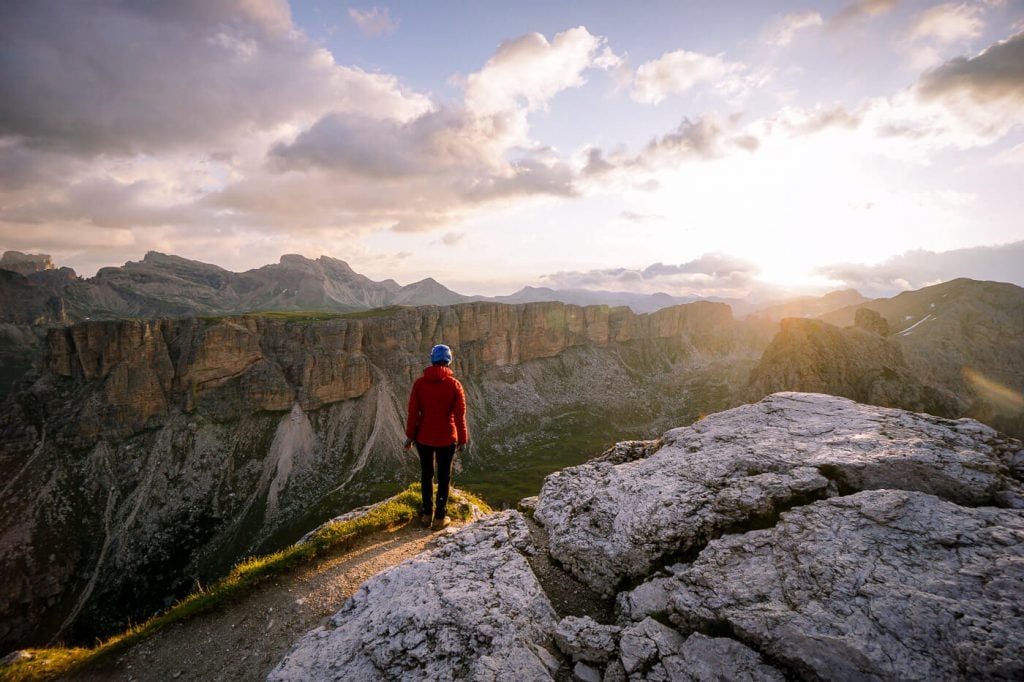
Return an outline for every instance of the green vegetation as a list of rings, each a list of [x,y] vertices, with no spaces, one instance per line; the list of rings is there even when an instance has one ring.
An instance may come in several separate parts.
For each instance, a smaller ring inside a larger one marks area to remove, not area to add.
[[[73,671],[124,650],[168,625],[211,610],[227,601],[241,597],[269,577],[278,575],[309,563],[319,556],[348,549],[358,540],[374,532],[392,530],[402,527],[417,516],[421,497],[419,484],[415,483],[356,518],[323,526],[303,544],[296,544],[272,554],[247,559],[235,566],[228,575],[209,587],[199,589],[161,614],[108,639],[91,648],[55,648],[26,650],[27,657],[0,670],[0,680],[42,680]],[[482,500],[464,491],[453,489],[448,513],[453,519],[465,521],[470,518],[473,504],[486,513],[492,511]]]
[[[394,305],[385,307],[362,310],[340,311],[330,310],[314,311],[254,311],[228,315],[202,316],[198,318],[208,324],[216,324],[233,317],[257,317],[298,322],[312,322],[339,319],[360,319],[382,317],[388,317],[410,306]]]
[[[504,429],[491,431],[487,435],[486,442],[514,442],[514,446],[507,446],[501,451],[493,447],[483,448],[456,478],[460,488],[472,490],[498,508],[514,508],[520,499],[538,494],[545,477],[553,472],[583,463],[598,455],[618,441],[652,436],[639,428],[617,423],[610,414],[580,409],[549,417],[525,417]],[[530,434],[528,439],[516,439],[523,434]]]

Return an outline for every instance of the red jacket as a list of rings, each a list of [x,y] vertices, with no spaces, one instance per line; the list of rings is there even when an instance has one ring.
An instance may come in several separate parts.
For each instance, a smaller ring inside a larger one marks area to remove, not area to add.
[[[427,446],[442,447],[456,443],[465,445],[468,441],[468,433],[465,416],[466,411],[465,394],[462,386],[448,367],[441,365],[433,365],[424,369],[423,376],[415,381],[409,399],[406,433],[407,437]]]

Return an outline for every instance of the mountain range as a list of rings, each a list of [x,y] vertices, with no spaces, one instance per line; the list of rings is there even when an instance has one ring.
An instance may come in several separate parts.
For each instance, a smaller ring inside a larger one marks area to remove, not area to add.
[[[234,314],[263,311],[350,312],[396,305],[450,305],[463,302],[488,301],[513,304],[554,301],[582,306],[593,305],[629,306],[637,314],[701,300],[728,304],[739,317],[755,311],[768,318],[815,315],[866,300],[854,291],[834,292],[823,297],[795,297],[782,301],[754,302],[750,300],[576,289],[557,289],[527,286],[510,295],[490,297],[462,295],[429,278],[403,286],[390,279],[375,281],[356,272],[344,261],[322,255],[315,260],[292,254],[281,256],[279,263],[237,273],[210,264],[149,251],[140,262],[131,261],[122,266],[101,268],[93,278],[80,278],[71,268],[58,268],[48,255],[7,251],[0,260],[0,323],[60,323],[86,320],[143,317]]]
[[[850,291],[831,295],[827,304],[811,299],[738,319],[727,304],[699,301],[639,314],[623,307],[542,302],[520,304],[485,302],[411,306],[396,297],[445,294],[431,279],[407,287],[362,278],[339,260],[284,257],[282,263],[241,274],[152,253],[143,262],[102,271],[88,281],[37,257],[24,266],[25,274],[0,270],[4,320],[10,320],[26,301],[64,312],[63,322],[0,324],[5,372],[22,363],[0,408],[0,582],[0,646],[22,646],[59,637],[75,642],[116,631],[221,574],[242,557],[280,547],[340,510],[378,499],[414,474],[414,463],[402,453],[404,400],[433,343],[450,343],[470,406],[471,447],[460,457],[456,480],[500,507],[535,493],[546,473],[583,462],[617,439],[654,438],[666,430],[782,390],[813,391],[955,419],[971,415],[1019,438],[1024,429],[1024,288],[962,279],[871,302]],[[314,310],[231,315],[216,312],[219,296],[242,305],[352,305],[348,312]],[[202,316],[129,313],[206,304]],[[72,322],[88,308],[129,318]],[[776,319],[782,314],[815,310],[824,315]]]

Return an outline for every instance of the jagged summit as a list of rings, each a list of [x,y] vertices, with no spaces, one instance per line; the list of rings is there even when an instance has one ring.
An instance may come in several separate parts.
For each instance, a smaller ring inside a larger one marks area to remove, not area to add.
[[[1024,452],[1021,445],[972,420],[951,421],[814,394],[782,393],[668,432],[659,441],[621,444],[597,460],[550,475],[533,506],[553,557],[577,580],[614,599],[615,619],[605,623],[559,611],[547,595],[544,575],[535,573],[537,551],[526,519],[514,510],[497,514],[452,534],[435,550],[370,579],[327,624],[302,637],[267,679],[333,680],[338,669],[355,679],[397,679],[410,675],[441,679],[526,679],[704,679],[708,670],[728,679],[1012,679],[1024,676],[1024,583]]]

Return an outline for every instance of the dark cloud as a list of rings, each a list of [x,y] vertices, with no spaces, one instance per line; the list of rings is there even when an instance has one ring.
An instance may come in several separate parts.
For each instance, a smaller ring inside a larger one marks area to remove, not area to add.
[[[449,108],[427,113],[408,122],[385,120],[350,114],[334,113],[326,115],[290,143],[276,145],[270,152],[272,167],[278,170],[304,169],[311,166],[373,177],[392,177],[429,174],[452,168],[465,168],[470,171],[480,169],[486,162],[481,148],[472,144],[465,115]]]
[[[719,144],[723,136],[723,128],[715,116],[705,115],[695,121],[685,118],[675,130],[648,143],[642,155],[644,157],[662,159],[699,158],[705,159],[717,157],[720,153]]]
[[[87,155],[148,153],[214,144],[251,127],[265,128],[311,110],[346,107],[368,111],[391,111],[402,108],[402,97],[393,79],[336,66],[329,56],[293,30],[287,4],[282,0],[209,0],[138,2],[16,0],[0,4],[0,44],[4,45],[0,68],[0,136],[14,136],[30,146],[56,148]]]
[[[349,178],[358,176],[392,181],[415,176],[437,188],[432,192],[435,208],[443,209],[446,196],[456,203],[474,204],[511,196],[538,194],[574,196],[576,175],[570,166],[553,155],[549,149],[520,150],[518,160],[506,160],[507,144],[510,134],[510,119],[500,114],[477,117],[463,109],[439,108],[407,122],[400,122],[337,114],[326,115],[291,143],[275,145],[270,154],[270,167],[279,172],[315,168]],[[401,197],[388,199],[396,208],[403,204]],[[427,225],[418,219],[405,224]]]
[[[1019,107],[1024,106],[1024,33],[1018,33],[1007,40],[993,45],[973,58],[961,57],[949,61],[923,75],[917,87],[918,95],[925,100],[946,100],[966,97],[981,105],[999,102],[1007,102]]]
[[[1024,286],[1024,240],[1000,246],[985,246],[938,252],[915,250],[896,256],[876,265],[868,265],[853,263],[839,263],[819,268],[820,273],[847,286],[856,288],[868,296],[889,296],[903,290],[916,289],[932,284],[961,277],[983,280],[1002,281]]]
[[[587,162],[583,170],[584,175],[589,176],[600,175],[614,169],[615,165],[607,161],[602,150],[595,147],[593,147],[587,150]]]

